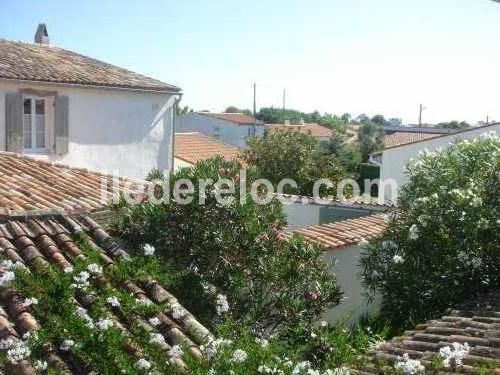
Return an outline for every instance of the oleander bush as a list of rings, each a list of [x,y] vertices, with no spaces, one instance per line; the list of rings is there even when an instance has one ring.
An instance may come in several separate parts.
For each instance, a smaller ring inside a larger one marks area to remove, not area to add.
[[[446,308],[463,301],[486,289],[499,286],[500,274],[500,140],[494,133],[471,141],[465,140],[454,144],[444,150],[423,153],[418,160],[410,164],[407,169],[409,183],[403,187],[400,193],[398,208],[387,218],[388,226],[386,234],[369,246],[361,261],[365,283],[372,293],[380,293],[383,298],[382,315],[400,328],[442,312]]]
[[[159,205],[147,199],[136,205],[123,204],[117,205],[119,219],[115,226],[116,232],[130,243],[137,246],[147,243],[154,245],[160,258],[178,272],[172,290],[185,306],[208,326],[213,326],[221,312],[230,306],[230,315],[232,319],[267,336],[288,331],[299,326],[311,326],[326,308],[339,302],[341,292],[333,276],[328,273],[326,264],[322,261],[320,247],[305,242],[299,238],[283,239],[281,235],[285,222],[280,204],[275,198],[265,205],[256,204],[250,197],[250,185],[257,177],[250,169],[246,178],[239,175],[241,164],[217,158],[197,163],[194,167],[181,170],[169,178],[164,178],[164,185],[157,194],[173,191],[175,183],[185,178],[195,184],[190,204],[181,204],[172,200]],[[242,183],[243,189],[237,184],[234,194],[235,200],[226,204],[218,203],[216,197],[221,191],[211,184],[199,194],[199,179],[210,179],[217,181],[222,178]],[[219,299],[215,309],[211,303],[215,298]],[[240,194],[245,200],[240,202]]]

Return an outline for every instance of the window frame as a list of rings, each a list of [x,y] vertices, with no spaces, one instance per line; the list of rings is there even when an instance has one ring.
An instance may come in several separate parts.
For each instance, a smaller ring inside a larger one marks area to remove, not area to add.
[[[24,145],[24,139],[23,142],[23,153],[40,154],[44,154],[49,152],[49,148],[47,146],[47,99],[44,97],[33,95],[23,95],[23,140],[24,138],[24,101],[28,99],[31,100],[30,108],[31,108],[31,147],[27,148]],[[36,147],[37,135],[36,120],[37,122],[36,104],[37,100],[43,100],[44,111],[43,115],[44,121],[44,147]]]

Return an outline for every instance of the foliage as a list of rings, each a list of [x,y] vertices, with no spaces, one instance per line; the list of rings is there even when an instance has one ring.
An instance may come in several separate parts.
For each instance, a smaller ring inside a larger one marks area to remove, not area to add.
[[[341,133],[334,133],[328,144],[328,149],[331,154],[335,156],[340,163],[347,172],[352,174],[354,178],[359,171],[359,167],[361,163],[362,159],[361,153],[356,145],[351,145],[346,142],[346,136]]]
[[[500,273],[500,233],[499,229],[500,217],[499,205],[500,193],[500,140],[493,134],[470,141],[466,140],[452,145],[449,149],[424,154],[420,159],[408,166],[409,183],[402,188],[397,210],[389,217],[387,230],[383,237],[372,244],[361,260],[365,282],[372,292],[380,292],[383,298],[382,312],[395,326],[400,327],[419,321],[439,313],[445,308],[469,298],[479,291],[499,285]]]
[[[193,273],[185,276],[191,287],[185,288],[181,282],[173,291],[182,297],[187,288],[191,294],[211,285],[228,297],[232,318],[241,323],[246,322],[256,329],[268,331],[281,331],[300,324],[311,324],[325,308],[339,301],[340,293],[334,278],[328,273],[319,248],[294,237],[290,240],[282,240],[279,234],[285,225],[280,203],[274,199],[267,205],[259,205],[249,197],[249,184],[257,178],[250,169],[243,185],[248,193],[242,192],[238,183],[234,196],[239,198],[241,193],[245,199],[242,203],[237,199],[225,205],[219,204],[215,197],[221,191],[211,185],[199,194],[199,179],[211,179],[216,182],[220,178],[240,181],[239,164],[217,158],[197,163],[193,168],[183,169],[166,181],[172,192],[175,182],[186,178],[195,184],[192,203],[180,204],[173,201],[157,205],[147,201],[133,206],[123,204],[119,207],[120,219],[116,227],[118,233],[135,245],[152,243],[163,260],[178,270]],[[206,294],[200,294],[182,302],[197,315],[205,315],[205,324],[214,323],[206,318]]]
[[[219,345],[211,345],[219,349],[202,361],[192,361],[188,363],[190,373],[203,375],[210,373],[222,374],[229,373],[239,374],[260,373],[295,375],[301,374],[336,375],[347,374],[345,366],[360,365],[362,360],[360,355],[381,341],[383,336],[372,332],[369,327],[346,329],[330,327],[324,321],[310,329],[295,332],[295,340],[294,344],[276,339],[263,339],[229,321],[219,326],[217,332]],[[245,359],[241,362],[235,360],[235,353],[246,353]]]
[[[343,170],[340,164],[334,156],[326,153],[319,142],[312,135],[290,130],[282,130],[273,132],[266,132],[263,137],[248,140],[249,149],[245,151],[244,158],[247,164],[255,167],[260,177],[268,179],[276,186],[282,180],[286,178],[296,181],[297,188],[286,186],[285,193],[298,194],[312,196],[314,183],[319,179],[325,178],[331,180],[334,185],[342,178]],[[334,194],[336,190],[335,186],[329,189],[323,186],[322,194]]]
[[[333,130],[343,131],[350,119],[350,114],[346,113],[339,117],[339,116],[333,114],[327,113],[322,114],[317,111],[309,113],[302,112],[294,109],[283,109],[271,107],[261,108],[256,115],[256,118],[266,123],[276,123],[283,124],[286,120],[293,124],[301,124],[302,122],[311,123],[316,123],[320,125],[325,126]]]
[[[382,126],[378,124],[374,123],[370,121],[366,121],[360,125],[358,136],[358,140],[360,151],[362,155],[362,161],[365,162],[369,160],[369,155],[373,152],[381,150],[384,146],[383,141],[384,131]]]
[[[251,110],[247,109],[241,109],[234,106],[230,106],[226,108],[224,112],[227,113],[241,113],[249,116],[253,116],[253,114]]]
[[[452,129],[465,129],[470,127],[470,124],[465,121],[457,122],[459,121],[453,121],[449,122],[442,122],[437,124],[437,127],[447,128]]]
[[[47,345],[56,345],[64,355],[70,356],[73,363],[83,371],[88,373],[92,368],[100,373],[110,373],[111,363],[117,373],[130,374],[143,373],[137,368],[138,360],[135,348],[140,347],[142,357],[155,369],[163,373],[178,373],[177,369],[169,363],[167,354],[163,348],[151,342],[151,332],[136,322],[138,318],[146,320],[169,308],[167,303],[159,305],[142,303],[131,295],[123,286],[125,281],[140,283],[153,278],[164,285],[170,281],[170,271],[153,258],[137,254],[126,260],[119,260],[112,267],[107,266],[100,252],[91,243],[84,234],[75,237],[85,257],[79,256],[72,259],[74,268],[64,270],[51,265],[30,273],[23,267],[15,267],[15,278],[12,287],[18,294],[34,302],[27,308],[42,325],[34,334],[23,336],[23,343],[29,350],[29,357],[32,363],[43,362],[47,355]],[[78,284],[75,280],[82,272],[88,275],[88,281]],[[126,336],[122,332],[117,320],[122,324],[126,322],[130,330]],[[118,305],[110,307],[109,298],[117,299]],[[89,302],[84,308],[76,303],[76,300]],[[47,373],[59,373],[54,369],[48,368]]]

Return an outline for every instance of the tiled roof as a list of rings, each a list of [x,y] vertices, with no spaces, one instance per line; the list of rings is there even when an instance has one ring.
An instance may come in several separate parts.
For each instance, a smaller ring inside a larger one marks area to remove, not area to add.
[[[16,80],[20,80],[66,84],[97,86],[125,89],[146,90],[162,92],[180,92],[179,88],[175,86],[141,75],[119,67],[66,50],[52,46],[0,40],[0,78]]]
[[[316,242],[325,250],[331,250],[355,245],[363,240],[369,240],[380,236],[384,231],[386,227],[384,219],[385,214],[374,214],[376,215],[363,216],[358,218],[350,219],[324,224],[306,227],[297,229],[292,232],[286,232],[281,235],[286,238],[294,234],[299,234],[307,241]]]
[[[253,125],[255,121],[257,126],[261,126],[265,124],[258,120],[256,120],[251,116],[246,115],[242,113],[223,113],[201,112],[197,112],[198,116],[199,115],[216,118],[222,120],[240,125]]]
[[[100,263],[106,269],[121,259],[130,257],[107,233],[88,217],[72,218],[58,215],[54,216],[11,217],[0,219],[0,259],[23,263],[33,273],[41,272],[48,266],[63,269],[73,265],[76,260],[83,261],[87,258],[86,249],[81,248],[73,237],[87,235],[88,242],[100,255]],[[160,312],[154,315],[161,323],[153,327],[148,320],[154,316],[130,315],[124,314],[121,307],[109,307],[106,313],[128,339],[123,349],[129,355],[138,359],[142,356],[142,347],[130,334],[131,325],[138,325],[148,332],[162,335],[167,343],[163,348],[167,352],[172,345],[183,344],[194,357],[201,357],[199,345],[211,337],[209,331],[178,303],[177,299],[158,282],[152,279],[139,283],[128,281],[118,284],[102,273],[91,283],[96,291],[91,294],[84,291],[75,293],[75,311],[79,306],[89,311],[100,294],[111,287],[129,294],[145,303],[158,305]],[[8,287],[0,296],[0,340],[10,339],[17,340],[28,332],[32,333],[44,326],[43,316],[39,316],[36,310],[23,304],[24,299],[32,296],[23,296]],[[69,355],[60,349],[60,342],[48,342],[44,347],[44,355],[50,369],[65,374],[80,374],[94,373],[90,360],[80,353]],[[0,374],[35,374],[31,364],[27,359],[16,365],[5,362],[0,363]],[[6,271],[0,264],[0,276]],[[182,360],[176,365],[183,366]],[[71,337],[76,341],[78,337]]]
[[[397,131],[391,134],[386,134],[384,137],[384,146],[387,148],[399,146],[420,141],[437,137],[442,134],[430,133],[406,132]]]
[[[193,164],[199,161],[208,159],[218,155],[229,161],[237,158],[240,152],[238,148],[224,143],[214,138],[209,137],[201,133],[195,132],[190,133],[175,133],[175,145],[174,149],[175,157],[183,160],[189,163]]]
[[[273,124],[269,124],[265,125],[272,131],[281,130],[290,130],[297,131],[301,133],[310,133],[312,136],[320,138],[329,138],[333,135],[332,130],[324,126],[322,126],[316,123],[304,123],[306,124],[293,125]]]
[[[463,365],[455,371],[451,370],[439,372],[439,374],[464,373],[475,374],[500,374],[500,290],[496,289],[454,309],[450,309],[444,316],[416,326],[413,330],[405,332],[402,337],[397,337],[377,347],[368,357],[368,363],[362,371],[355,373],[366,374],[380,374],[385,372],[376,363],[381,361],[393,366],[394,362],[407,353],[410,358],[419,360],[425,367],[438,357],[440,347],[450,346],[456,342],[469,345],[471,351],[462,359]]]
[[[12,153],[0,152],[0,214],[16,213],[32,210],[44,210],[85,211],[89,212],[103,207],[110,203],[113,195],[113,177],[81,169],[71,168],[57,165]],[[142,181],[119,179],[118,191],[123,191],[125,184],[129,181],[132,192],[137,191],[133,188],[143,185]],[[103,193],[101,198],[101,186],[105,186]]]

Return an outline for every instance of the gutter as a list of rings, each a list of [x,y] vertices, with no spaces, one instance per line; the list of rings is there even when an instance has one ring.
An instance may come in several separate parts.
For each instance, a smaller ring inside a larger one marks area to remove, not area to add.
[[[174,172],[175,149],[175,139],[176,129],[175,131],[176,121],[177,111],[178,105],[182,98],[183,93],[178,93],[174,95],[178,96],[175,100],[172,109],[173,109],[172,120],[171,146],[170,171],[169,169],[170,174],[173,174]]]
[[[166,94],[175,95],[182,95],[182,90],[171,90],[139,88],[114,86],[101,85],[91,84],[71,83],[59,82],[55,81],[33,80],[26,79],[8,78],[0,77],[0,80],[4,80],[10,82],[17,82],[35,84],[54,86],[73,87],[82,88],[101,89],[123,91],[141,92],[148,93]]]

